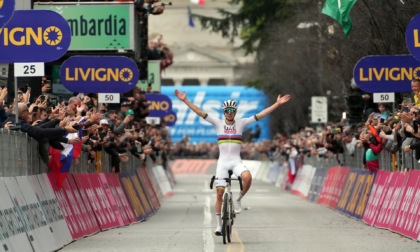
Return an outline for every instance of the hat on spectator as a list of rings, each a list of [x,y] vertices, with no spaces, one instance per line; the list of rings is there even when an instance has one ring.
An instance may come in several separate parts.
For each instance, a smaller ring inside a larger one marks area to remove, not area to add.
[[[100,121],[100,125],[109,125],[109,123],[107,119],[101,119]]]
[[[125,114],[127,115],[125,116],[134,115],[135,114],[133,110],[132,109],[128,109],[130,110],[127,110]]]

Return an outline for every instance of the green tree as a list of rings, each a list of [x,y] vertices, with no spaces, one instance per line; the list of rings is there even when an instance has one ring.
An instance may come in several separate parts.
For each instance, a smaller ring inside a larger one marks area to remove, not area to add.
[[[218,33],[223,37],[229,39],[232,43],[236,38],[241,38],[243,42],[242,47],[245,51],[246,54],[258,51],[264,46],[266,40],[269,36],[267,28],[274,24],[281,23],[293,16],[294,8],[292,3],[297,1],[281,0],[264,0],[260,1],[248,0],[230,0],[229,5],[240,6],[237,12],[232,12],[218,7],[218,13],[220,14],[220,18],[211,17],[195,14],[192,15],[199,20],[203,28]]]

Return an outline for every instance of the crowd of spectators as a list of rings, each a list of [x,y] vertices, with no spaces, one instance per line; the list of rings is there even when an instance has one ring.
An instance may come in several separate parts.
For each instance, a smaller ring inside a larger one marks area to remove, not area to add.
[[[5,102],[8,92],[7,88],[3,87],[0,91],[0,127],[4,130],[17,130],[25,132],[39,142],[39,156],[47,165],[50,160],[48,148],[63,150],[63,144],[75,145],[82,141],[83,150],[88,154],[88,162],[100,166],[100,153],[104,150],[111,158],[112,171],[120,172],[120,162],[126,162],[130,157],[144,160],[147,155],[156,161],[156,156],[170,150],[170,137],[167,129],[164,124],[155,125],[147,124],[145,119],[148,114],[148,107],[145,92],[137,87],[132,91],[131,95],[125,95],[120,104],[98,104],[97,94],[84,94],[80,93],[67,100],[60,98],[55,102],[47,95],[41,95],[32,102],[30,100],[30,88],[24,92],[19,90],[17,96],[18,107],[17,111],[18,115],[16,121],[16,111],[14,101],[9,104]]]

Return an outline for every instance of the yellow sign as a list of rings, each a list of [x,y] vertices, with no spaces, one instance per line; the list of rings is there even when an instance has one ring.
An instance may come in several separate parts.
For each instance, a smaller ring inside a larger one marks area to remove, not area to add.
[[[0,9],[3,7],[4,1],[5,0],[0,0]]]

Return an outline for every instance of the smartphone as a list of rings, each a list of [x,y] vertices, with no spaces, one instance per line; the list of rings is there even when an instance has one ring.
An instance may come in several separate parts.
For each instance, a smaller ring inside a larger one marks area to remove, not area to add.
[[[416,120],[414,120],[413,123],[413,127],[414,133],[418,133],[418,128],[419,122]]]
[[[343,112],[342,115],[342,119],[346,119],[346,112]]]
[[[52,98],[50,99],[51,105],[54,109],[56,105],[57,107],[57,98]]]
[[[409,112],[409,109],[406,105],[404,108],[403,106],[402,112]]]
[[[85,129],[83,129],[82,132],[82,136],[87,136],[88,135],[88,131]]]
[[[381,124],[385,123],[385,118],[381,117],[380,119],[380,123],[383,123]]]

